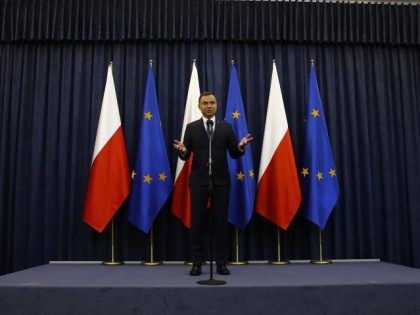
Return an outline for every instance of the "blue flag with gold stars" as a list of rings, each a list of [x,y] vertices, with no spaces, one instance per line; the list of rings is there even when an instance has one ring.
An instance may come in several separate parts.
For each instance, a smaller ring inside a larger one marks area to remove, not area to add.
[[[160,120],[153,70],[151,65],[149,66],[143,110],[141,114],[139,128],[138,149],[134,166],[132,173],[132,182],[130,195],[128,201],[128,218],[131,223],[146,233],[148,233],[157,215],[170,195],[172,188],[172,181],[167,152]]]
[[[248,145],[245,150],[245,154],[240,159],[232,159],[228,154],[228,161],[231,179],[230,198],[229,203],[228,218],[229,222],[243,230],[248,223],[252,215],[254,203],[256,186],[256,180],[254,172],[251,149],[251,145]],[[236,70],[232,63],[227,102],[226,115],[225,120],[231,123],[235,135],[238,141],[248,134],[247,124]]]
[[[309,82],[305,142],[302,161],[303,163],[300,172],[302,191],[302,197],[303,201],[302,206],[304,216],[310,221],[317,225],[323,230],[332,210],[336,204],[339,194],[339,188],[338,181],[326,124],[315,71],[313,64],[311,64]]]

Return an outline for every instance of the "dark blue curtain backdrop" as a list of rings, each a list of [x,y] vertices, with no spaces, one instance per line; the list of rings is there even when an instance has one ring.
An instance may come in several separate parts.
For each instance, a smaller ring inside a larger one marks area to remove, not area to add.
[[[0,40],[141,40],[148,39],[171,40],[237,40],[270,41],[276,40],[345,43],[357,43],[420,44],[420,8],[419,4],[363,3],[313,1],[239,0],[63,0],[15,0],[0,2]]]
[[[258,169],[273,60],[276,60],[296,156],[299,164],[305,128],[304,122],[310,59],[314,60],[342,194],[324,232],[324,256],[328,258],[380,258],[386,261],[420,267],[420,162],[420,83],[419,6],[385,5],[366,5],[370,9],[363,14],[358,11],[363,5],[335,4],[244,1],[245,9],[237,9],[238,4],[227,1],[203,1],[203,8],[198,8],[195,1],[156,1],[126,2],[135,8],[132,13],[118,1],[14,1],[0,4],[0,71],[0,275],[55,260],[101,260],[109,257],[109,230],[99,235],[82,221],[83,202],[103,93],[107,66],[110,61],[114,61],[114,75],[121,116],[131,163],[134,159],[139,116],[142,110],[149,59],[153,58],[161,120],[174,174],[177,156],[171,149],[173,139],[179,138],[193,59],[197,59],[197,66],[202,90],[213,90],[219,99],[219,118],[224,118],[231,59],[236,63],[249,129],[254,136],[253,153],[254,163]],[[155,258],[165,260],[185,260],[188,254],[187,232],[165,205],[155,223]],[[240,233],[241,257],[252,260],[276,258],[276,228],[255,213],[245,233]],[[289,259],[318,259],[318,230],[298,214],[287,232],[282,232],[282,256]],[[144,260],[149,258],[149,237],[127,222],[125,204],[115,218],[118,257],[127,260]],[[371,25],[389,25],[378,14],[384,12],[393,16],[395,27],[370,28],[366,36],[339,38],[331,34],[357,34],[351,30],[356,24],[344,23],[332,33],[336,21],[343,21],[348,11],[359,17],[374,12],[379,19]],[[313,8],[330,8],[322,21],[304,19],[308,15],[296,14],[283,21],[283,9],[295,6],[302,12],[312,12]],[[226,11],[234,7],[236,14],[248,14],[239,27],[233,19],[218,20],[214,16]],[[204,10],[212,28],[193,23],[192,8]],[[97,16],[107,8],[118,7],[111,20]],[[266,31],[274,20],[280,27],[271,36]],[[173,20],[174,30],[160,20],[156,16]],[[187,19],[197,36],[183,30]],[[258,5],[261,21],[248,10]],[[234,259],[234,236],[232,228],[230,251]],[[300,33],[284,30],[302,25]],[[150,5],[162,10],[161,14],[151,13]],[[98,15],[88,15],[99,4]],[[317,38],[327,27],[331,32]],[[40,4],[39,9],[32,7],[32,2]],[[140,15],[142,5],[148,8]],[[286,34],[295,36],[286,40]]]

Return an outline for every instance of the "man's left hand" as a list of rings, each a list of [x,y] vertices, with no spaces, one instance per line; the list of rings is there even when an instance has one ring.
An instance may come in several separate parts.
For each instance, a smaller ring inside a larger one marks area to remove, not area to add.
[[[253,138],[250,134],[248,134],[243,138],[242,138],[238,145],[239,150],[242,151],[246,148],[244,147],[249,144]]]

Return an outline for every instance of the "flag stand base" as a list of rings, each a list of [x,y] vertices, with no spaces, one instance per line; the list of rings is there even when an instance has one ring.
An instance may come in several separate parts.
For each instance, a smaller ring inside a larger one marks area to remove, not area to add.
[[[243,261],[235,260],[237,261],[231,261],[227,263],[230,265],[247,265],[250,263],[247,261]]]
[[[111,266],[123,265],[125,263],[122,261],[117,261],[113,260],[111,261],[104,261],[101,263],[102,265]]]
[[[111,260],[107,260],[102,262],[102,265],[110,266],[114,266],[123,265],[124,263],[123,261],[115,260],[115,252],[114,233],[114,220],[112,217],[111,222]]]
[[[330,260],[311,260],[310,263],[311,264],[324,265],[328,264],[332,264],[332,261]]]
[[[154,266],[163,265],[163,262],[161,261],[145,261],[141,263],[141,265],[150,266]]]
[[[235,231],[235,239],[236,255],[235,260],[228,262],[229,265],[247,265],[249,264],[248,261],[243,261],[239,260],[239,230],[236,226]]]
[[[275,265],[286,265],[290,264],[290,261],[288,260],[272,260],[268,262],[268,264]]]

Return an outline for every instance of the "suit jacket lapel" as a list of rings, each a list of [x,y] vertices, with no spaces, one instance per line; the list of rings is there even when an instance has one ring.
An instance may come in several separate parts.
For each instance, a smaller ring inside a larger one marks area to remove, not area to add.
[[[221,131],[222,127],[222,123],[221,121],[217,121],[216,124],[213,134],[213,138],[212,138],[214,142],[216,135],[218,135]]]
[[[206,130],[202,119],[200,118],[198,122],[199,126],[197,127],[202,131],[200,131],[203,137],[206,137],[204,138],[208,139],[208,135]]]

